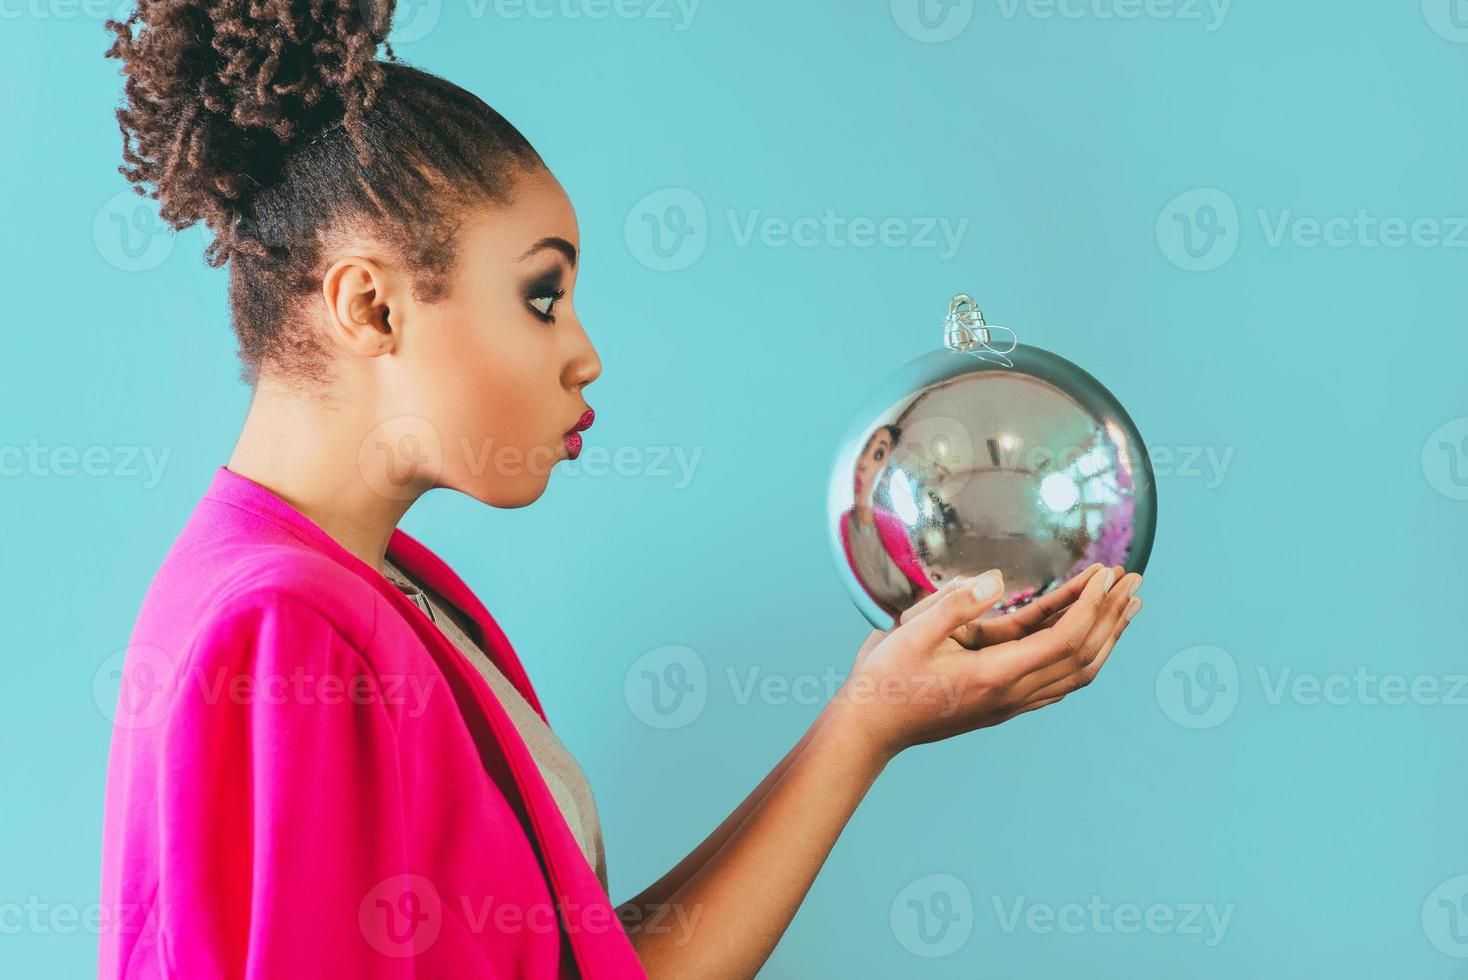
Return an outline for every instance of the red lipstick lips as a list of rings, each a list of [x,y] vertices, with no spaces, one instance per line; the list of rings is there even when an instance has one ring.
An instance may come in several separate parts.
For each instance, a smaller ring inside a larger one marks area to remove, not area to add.
[[[563,438],[563,444],[570,459],[574,459],[578,457],[582,449],[583,441],[579,433],[587,429],[593,424],[595,416],[593,409],[587,409],[573,428]]]

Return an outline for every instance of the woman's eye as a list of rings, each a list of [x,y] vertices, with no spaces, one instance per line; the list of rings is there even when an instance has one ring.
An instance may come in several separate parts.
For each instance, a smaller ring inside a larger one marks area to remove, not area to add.
[[[529,302],[533,310],[543,319],[553,322],[554,318],[553,312],[556,304],[564,295],[564,290],[557,290],[552,293],[532,298]]]

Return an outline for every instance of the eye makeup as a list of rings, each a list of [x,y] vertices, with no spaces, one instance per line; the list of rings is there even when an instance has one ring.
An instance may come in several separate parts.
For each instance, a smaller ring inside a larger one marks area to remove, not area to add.
[[[562,284],[564,275],[559,267],[537,277],[527,284],[524,291],[526,302],[532,313],[544,322],[555,323],[554,309],[556,304],[566,294]]]

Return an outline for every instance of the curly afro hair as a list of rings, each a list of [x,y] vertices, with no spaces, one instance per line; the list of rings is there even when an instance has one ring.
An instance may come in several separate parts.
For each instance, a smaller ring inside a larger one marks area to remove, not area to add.
[[[202,222],[213,232],[205,257],[210,266],[229,264],[232,319],[247,380],[255,381],[263,364],[316,381],[326,377],[320,344],[301,320],[301,300],[319,286],[323,248],[339,233],[371,230],[414,271],[414,294],[428,303],[442,298],[454,256],[454,216],[477,200],[506,201],[518,174],[544,165],[523,135],[478,97],[441,78],[398,62],[389,45],[377,56],[393,14],[394,0],[140,0],[126,21],[106,24],[116,37],[106,55],[123,61],[125,103],[116,111],[125,149],[122,171],[137,192],[158,199],[161,218],[177,230]]]

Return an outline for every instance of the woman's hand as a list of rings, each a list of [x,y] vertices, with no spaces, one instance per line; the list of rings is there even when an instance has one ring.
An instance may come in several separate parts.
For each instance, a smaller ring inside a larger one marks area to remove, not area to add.
[[[836,698],[842,709],[883,754],[894,755],[906,747],[1001,723],[1019,714],[1054,703],[1093,680],[1142,601],[1133,595],[1142,577],[1095,564],[1058,589],[1008,616],[979,620],[1004,593],[999,571],[967,579],[956,579],[904,612],[897,626],[889,632],[874,631],[859,650],[853,670]]]

